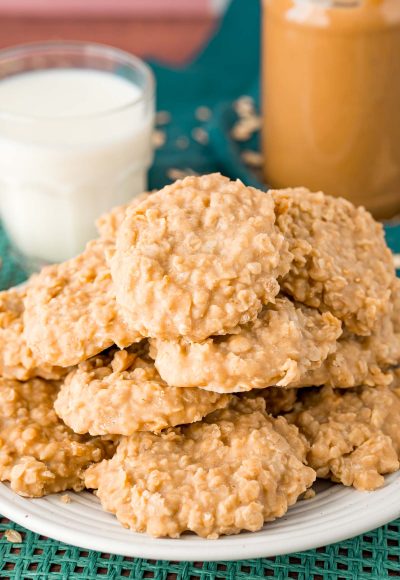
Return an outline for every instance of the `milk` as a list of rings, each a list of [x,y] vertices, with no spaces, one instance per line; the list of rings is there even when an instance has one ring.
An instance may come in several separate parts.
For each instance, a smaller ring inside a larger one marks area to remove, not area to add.
[[[144,99],[141,89],[130,81],[113,73],[90,69],[61,68],[35,71],[18,74],[0,80],[0,208],[3,221],[16,250],[31,262],[46,262],[61,261],[79,253],[88,240],[96,236],[94,220],[112,206],[124,203],[147,188],[147,170],[152,160],[151,139],[153,119],[153,106],[152,97]]]

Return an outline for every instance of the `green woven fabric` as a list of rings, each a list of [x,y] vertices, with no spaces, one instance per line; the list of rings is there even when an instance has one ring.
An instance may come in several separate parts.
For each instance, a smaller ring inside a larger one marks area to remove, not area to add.
[[[131,578],[137,580],[152,578],[159,580],[257,580],[267,577],[283,580],[291,578],[301,580],[380,580],[400,576],[400,520],[357,538],[316,550],[280,557],[230,562],[198,563],[183,563],[137,559],[94,552],[90,552],[62,544],[27,531],[2,519],[0,525],[0,535],[6,529],[11,527],[22,532],[23,540],[22,544],[11,544],[2,538],[0,544],[0,578],[22,579],[63,579],[90,580],[100,578],[114,579]]]

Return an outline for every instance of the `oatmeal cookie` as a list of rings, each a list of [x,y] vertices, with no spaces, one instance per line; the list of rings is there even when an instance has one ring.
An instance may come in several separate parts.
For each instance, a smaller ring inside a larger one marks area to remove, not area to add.
[[[245,398],[255,398],[262,397],[265,401],[266,411],[273,416],[277,416],[292,411],[297,400],[298,389],[294,388],[274,387],[270,387],[265,389],[258,389],[247,392],[242,395]]]
[[[25,334],[28,345],[40,362],[65,367],[74,365],[90,357],[115,344],[122,348],[142,339],[137,332],[128,329],[121,316],[116,303],[111,275],[105,259],[105,252],[108,246],[106,241],[96,240],[89,243],[82,254],[61,264],[48,266],[32,278],[27,289],[24,314]]]
[[[125,217],[126,211],[130,208],[136,208],[143,200],[147,199],[149,192],[145,192],[135,197],[134,197],[130,203],[114,207],[108,212],[100,216],[96,221],[96,228],[101,238],[113,241],[115,241],[117,232]]]
[[[317,390],[303,389],[293,412],[286,416],[289,422],[296,425],[309,441],[311,448],[307,455],[308,464],[316,470],[318,477],[331,479],[347,486],[353,486],[360,490],[373,490],[383,485],[384,481],[383,474],[391,473],[399,469],[400,444],[400,394],[388,387],[369,387],[365,386],[349,390],[333,390],[330,386]]]
[[[318,310],[293,303],[285,297],[276,298],[276,304],[265,307],[256,321],[247,325],[237,334],[208,339],[200,343],[193,343],[183,339],[175,341],[152,340],[151,354],[155,359],[155,364],[162,377],[168,384],[180,387],[198,387],[217,392],[241,392],[274,385],[286,386],[299,381],[308,370],[319,367],[329,354],[335,350],[337,338],[341,333],[341,322],[330,313],[321,314]]]
[[[382,225],[377,223],[363,207],[357,207],[342,198],[336,198],[320,193],[313,193],[303,188],[273,191],[272,194],[276,205],[277,225],[290,242],[290,250],[294,255],[294,260],[287,275],[283,279],[281,288],[300,302],[324,311],[328,310],[344,322],[350,332],[360,335],[369,335],[380,317],[385,313],[390,295],[390,288],[395,277],[395,273],[392,255],[385,242]]]
[[[46,364],[39,364],[31,350],[26,343],[24,336],[24,327],[23,318],[24,306],[23,301],[27,290],[22,288],[16,289],[13,288],[6,291],[0,292],[0,376],[11,379],[26,380],[36,376],[39,376],[46,379],[58,379],[66,373],[66,369]]]
[[[357,336],[346,332],[340,337],[336,351],[327,357],[326,361],[317,369],[310,371],[298,382],[297,386],[310,386],[327,385],[344,388],[362,385],[370,386],[391,384],[393,376],[393,367],[400,364],[400,282],[398,278],[392,288],[392,301],[389,306],[389,310],[376,325],[370,336],[366,337]]]
[[[91,464],[111,456],[114,449],[114,443],[98,438],[94,439],[75,434],[58,418],[53,408],[53,404],[59,388],[57,383],[38,379],[22,382],[0,378],[0,481],[9,481],[13,490],[21,495],[29,497],[38,497],[51,493],[71,489],[78,491],[84,488],[83,471]]]
[[[231,397],[207,392],[197,388],[181,389],[168,386],[160,377],[152,362],[140,357],[137,353],[121,350],[97,356],[80,364],[77,369],[70,373],[61,388],[55,403],[55,411],[77,433],[89,433],[93,435],[113,434],[130,435],[137,431],[150,431],[157,432],[167,427],[198,421],[211,412],[228,405]]]
[[[113,459],[92,467],[86,472],[85,482],[87,487],[98,489],[97,494],[104,508],[115,514],[124,526],[158,537],[162,536],[177,537],[188,529],[205,538],[216,538],[222,534],[235,534],[243,530],[257,531],[265,522],[280,517],[315,480],[315,472],[301,463],[308,448],[296,429],[288,425],[283,417],[275,419],[265,413],[265,402],[261,399],[242,401],[235,397],[232,406],[215,412],[200,422],[184,427],[174,428],[160,434],[138,433],[122,440]]]
[[[168,339],[184,336],[194,340],[202,340],[214,334],[226,334],[237,326],[255,319],[263,304],[273,302],[279,290],[277,278],[286,274],[292,257],[287,248],[288,244],[275,225],[274,203],[271,195],[243,185],[240,181],[233,182],[217,173],[200,177],[186,177],[152,195],[138,207],[129,210],[118,232],[116,250],[111,262],[111,268],[117,294],[117,301],[122,307],[127,322],[145,336]]]

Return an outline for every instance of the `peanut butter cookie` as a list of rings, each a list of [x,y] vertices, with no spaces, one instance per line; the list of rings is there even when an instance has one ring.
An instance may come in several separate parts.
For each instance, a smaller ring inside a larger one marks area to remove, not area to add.
[[[299,382],[306,372],[320,366],[329,354],[336,349],[337,339],[342,332],[340,321],[329,313],[321,314],[318,310],[294,303],[284,297],[276,298],[276,304],[265,307],[256,321],[244,326],[238,334],[208,339],[200,343],[193,343],[185,340],[173,341],[152,340],[151,354],[155,359],[155,364],[162,377],[168,384],[180,387],[190,387],[195,386],[217,392],[241,392],[274,385],[285,386]]]
[[[320,193],[312,193],[304,188],[271,191],[276,205],[277,224],[281,231],[289,241],[294,258],[288,274],[283,278],[282,289],[300,302],[324,311],[329,311],[344,322],[350,332],[361,335],[369,335],[380,317],[385,314],[390,295],[390,288],[395,278],[395,272],[392,255],[385,242],[382,225],[376,222],[363,207],[357,207],[342,198],[336,198]]]
[[[23,301],[26,293],[26,289],[19,288],[0,292],[0,376],[10,379],[27,380],[33,377],[38,376],[47,379],[57,379],[64,375],[67,371],[66,369],[45,364],[40,364],[26,343],[24,336],[24,327],[23,318],[24,306]]]
[[[13,490],[21,495],[29,497],[39,497],[47,494],[70,489],[78,491],[84,488],[83,472],[90,464],[111,456],[115,445],[110,441],[81,436],[74,433],[58,418],[53,408],[53,404],[59,388],[57,383],[36,379],[25,382],[21,382],[0,378],[0,481],[9,481]]]
[[[67,377],[59,392],[55,405],[56,413],[77,433],[89,433],[93,435],[114,434],[130,435],[137,431],[148,431],[157,432],[167,427],[198,421],[204,416],[228,405],[231,397],[208,392],[195,388],[181,389],[168,386],[160,377],[152,361],[141,358],[137,353],[121,350],[97,356],[81,364]]]
[[[236,534],[243,530],[258,531],[265,522],[283,516],[287,510],[314,481],[316,472],[302,464],[308,447],[296,429],[288,425],[283,417],[275,419],[266,414],[264,401],[260,399],[243,401],[236,398],[232,406],[215,412],[202,421],[188,426],[171,429],[158,435],[147,433],[138,433],[122,440],[113,459],[92,467],[86,472],[85,482],[87,487],[95,488],[104,508],[115,514],[124,526],[158,537],[163,536],[178,537],[189,529],[202,537],[215,538],[222,534]]]
[[[288,250],[288,244],[275,225],[274,203],[271,195],[243,185],[240,181],[233,182],[217,173],[200,177],[188,177],[173,184],[152,195],[137,207],[129,209],[117,235],[116,251],[111,261],[111,266],[118,302],[123,308],[125,318],[133,329],[138,329],[144,336],[171,339],[184,336],[194,340],[202,340],[214,334],[226,334],[237,326],[255,319],[263,304],[273,302],[279,290],[277,278],[287,274],[292,257]]]
[[[108,212],[100,216],[96,221],[96,228],[101,238],[115,241],[117,232],[124,219],[128,209],[137,207],[143,200],[147,199],[149,192],[145,192],[132,199],[130,203],[114,207]]]
[[[105,252],[109,246],[106,241],[96,240],[89,243],[83,253],[77,257],[60,264],[46,267],[39,274],[32,277],[27,290],[24,315],[25,335],[28,345],[40,362],[65,367],[77,364],[115,344],[122,348],[142,339],[138,333],[127,328],[117,306],[110,271],[106,263]]]
[[[346,331],[339,339],[336,351],[328,356],[325,362],[317,369],[310,371],[298,382],[296,386],[310,386],[327,385],[344,388],[362,385],[373,386],[390,384],[393,377],[392,368],[400,364],[400,280],[396,279],[392,287],[392,296],[388,307],[388,311],[376,324],[370,336],[366,337],[354,335]]]
[[[316,470],[318,477],[331,479],[347,486],[353,486],[360,490],[373,490],[383,485],[384,481],[383,475],[399,470],[400,442],[400,393],[388,387],[360,387],[350,390],[334,390],[330,387],[324,387],[319,390],[303,390],[293,412],[286,416],[289,422],[296,425],[306,437],[311,446],[307,456],[308,464]]]

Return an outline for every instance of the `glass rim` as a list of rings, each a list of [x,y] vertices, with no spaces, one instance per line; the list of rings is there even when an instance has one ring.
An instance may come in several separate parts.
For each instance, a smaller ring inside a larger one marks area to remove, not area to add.
[[[74,120],[102,118],[123,112],[138,104],[149,101],[154,97],[155,87],[155,79],[151,68],[140,58],[121,49],[106,44],[82,41],[73,41],[55,40],[53,41],[43,41],[20,44],[0,49],[0,69],[6,61],[18,60],[36,53],[45,53],[41,56],[64,51],[67,54],[81,51],[82,55],[105,57],[107,56],[117,61],[123,61],[128,66],[139,71],[143,75],[145,82],[142,92],[138,97],[120,106],[93,113],[79,114],[63,117],[14,113],[0,108],[0,119],[30,122],[69,122]],[[49,70],[54,67],[43,67],[33,70]],[[80,67],[65,67],[80,70]],[[7,75],[1,78],[7,78],[12,75]],[[93,68],[90,70],[103,70]],[[23,74],[29,70],[17,74]]]

